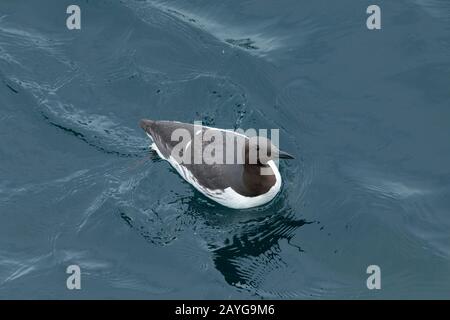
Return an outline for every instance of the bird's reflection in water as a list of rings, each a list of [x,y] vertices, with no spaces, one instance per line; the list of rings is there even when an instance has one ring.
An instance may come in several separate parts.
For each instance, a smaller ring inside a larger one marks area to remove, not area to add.
[[[204,220],[207,227],[202,229],[202,236],[211,252],[216,269],[223,275],[226,282],[231,285],[257,291],[261,284],[265,279],[266,275],[280,268],[284,267],[285,263],[281,256],[280,243],[283,239],[301,253],[302,249],[297,245],[290,243],[297,229],[310,222],[295,217],[295,212],[285,204],[286,202],[282,194],[277,199],[268,205],[258,208],[246,210],[232,210],[218,205],[212,206],[206,200],[202,203],[197,200],[189,201],[189,212],[199,215]]]
[[[170,246],[188,229],[192,230],[191,234],[199,240],[210,253],[214,266],[223,276],[225,281],[230,285],[256,293],[264,292],[266,288],[265,280],[269,277],[279,278],[282,273],[291,268],[284,260],[286,245],[290,246],[301,255],[302,250],[300,246],[291,241],[301,226],[310,223],[298,217],[301,213],[288,205],[287,192],[282,192],[270,203],[261,207],[244,210],[233,210],[214,203],[195,191],[188,195],[183,195],[176,192],[171,192],[158,195],[162,198],[149,205],[147,190],[155,187],[148,181],[149,185],[134,189],[132,196],[124,195],[127,201],[115,205],[118,209],[121,217],[129,226],[137,231],[148,241],[154,245],[163,246]]]

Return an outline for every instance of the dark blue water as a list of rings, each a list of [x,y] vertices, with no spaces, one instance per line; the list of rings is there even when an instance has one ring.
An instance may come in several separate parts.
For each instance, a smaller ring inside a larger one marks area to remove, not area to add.
[[[72,1],[0,1],[0,298],[134,298],[153,299],[176,298],[450,298],[450,2],[445,0],[375,1],[259,1],[178,1],[78,1],[82,15],[81,30],[66,29],[66,8]],[[279,128],[281,148],[297,156],[295,161],[280,163],[284,182],[281,194],[272,202],[258,209],[238,211],[225,208],[204,198],[147,148],[150,142],[137,124],[140,117],[191,122],[201,119],[205,124],[225,128]],[[366,28],[366,7],[377,3],[382,9],[382,30],[371,31]],[[74,263],[82,268],[82,290],[66,289],[66,267]],[[366,267],[377,264],[381,269],[381,290],[368,290]]]

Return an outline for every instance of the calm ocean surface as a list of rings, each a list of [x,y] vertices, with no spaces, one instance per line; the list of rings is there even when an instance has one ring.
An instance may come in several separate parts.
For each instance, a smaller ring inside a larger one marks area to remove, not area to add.
[[[210,299],[450,298],[450,0],[241,1],[181,0],[151,1],[123,0],[76,1],[81,9],[81,30],[66,29],[66,8],[74,1],[0,1],[0,298],[69,299],[73,298]],[[284,180],[281,194],[272,202],[255,210],[230,210],[206,199],[180,178],[172,168],[148,149],[149,141],[137,123],[143,117],[190,122],[201,119],[205,124],[225,128],[280,128],[280,147],[296,156],[296,160],[282,162],[280,168]],[[382,30],[367,30],[366,9],[371,3],[380,5]],[[81,266],[81,290],[66,289],[66,267],[75,264]],[[382,290],[367,290],[367,266],[376,264],[381,268]]]

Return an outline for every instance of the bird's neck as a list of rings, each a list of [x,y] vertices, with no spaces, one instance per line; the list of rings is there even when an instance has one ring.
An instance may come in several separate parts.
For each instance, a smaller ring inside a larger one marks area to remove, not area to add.
[[[247,188],[252,191],[256,194],[260,194],[268,192],[272,186],[276,184],[276,179],[275,175],[273,171],[269,165],[257,164],[245,164],[243,174],[243,180]]]

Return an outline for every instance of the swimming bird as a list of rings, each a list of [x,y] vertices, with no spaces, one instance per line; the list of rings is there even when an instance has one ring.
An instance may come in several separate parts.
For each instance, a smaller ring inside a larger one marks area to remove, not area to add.
[[[250,137],[234,131],[174,121],[157,121],[142,119],[139,124],[152,141],[151,148],[156,151],[159,157],[169,162],[183,178],[205,196],[224,206],[235,209],[245,209],[260,206],[269,202],[278,194],[281,188],[282,181],[280,173],[275,163],[276,159],[294,159],[292,155],[279,150],[268,138],[255,136]]]

